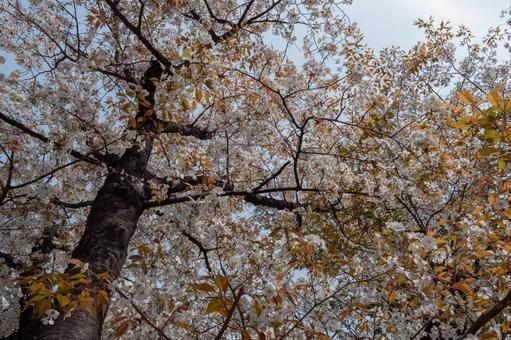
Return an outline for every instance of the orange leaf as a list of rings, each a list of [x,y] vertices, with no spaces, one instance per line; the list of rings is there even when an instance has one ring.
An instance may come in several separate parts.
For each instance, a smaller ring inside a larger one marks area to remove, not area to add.
[[[254,308],[257,315],[258,316],[260,316],[263,310],[263,308],[260,302],[259,304],[259,301],[255,300],[254,304]]]
[[[483,258],[488,257],[493,255],[493,252],[489,251],[478,251],[480,252],[476,252],[472,255],[474,255],[474,257],[479,258]]]
[[[191,329],[191,326],[187,323],[183,321],[179,320],[176,320],[174,323],[176,327],[189,330]]]
[[[198,284],[192,285],[192,288],[199,291],[209,292],[213,292],[216,291],[216,288],[213,286],[207,283],[200,283],[202,284]]]
[[[114,332],[113,335],[116,338],[118,338],[125,334],[128,330],[132,322],[131,320],[127,320],[119,325]]]

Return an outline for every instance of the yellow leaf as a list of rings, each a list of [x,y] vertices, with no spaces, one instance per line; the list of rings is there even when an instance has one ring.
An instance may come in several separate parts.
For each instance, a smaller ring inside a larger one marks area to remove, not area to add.
[[[463,281],[459,281],[452,285],[452,288],[455,289],[459,290],[466,293],[470,291],[471,289],[469,285],[465,282]]]
[[[486,129],[484,132],[483,136],[484,140],[489,142],[491,143],[495,143],[497,140],[498,142],[499,137],[494,129]]]
[[[443,281],[447,281],[449,280],[449,276],[448,272],[444,272],[446,271],[439,273],[437,277],[438,277],[439,280]]]
[[[438,225],[443,226],[447,226],[448,224],[448,220],[447,220],[443,218],[442,218],[438,220],[437,223]]]
[[[487,98],[488,102],[492,105],[493,108],[497,109],[498,112],[502,110],[503,108],[503,101],[501,96],[499,95],[498,90],[494,90],[487,94]]]
[[[391,291],[388,296],[388,299],[389,303],[392,303],[396,301],[396,296],[397,298],[395,291]]]
[[[220,289],[225,292],[227,290],[229,282],[227,278],[224,276],[216,276],[214,280],[217,287]]]
[[[497,165],[499,170],[504,170],[506,165],[506,163],[504,159],[505,158],[500,158]]]
[[[30,304],[31,303],[40,301],[46,298],[47,296],[48,295],[38,294],[33,296],[29,299],[28,304]]]
[[[509,322],[507,319],[504,319],[504,320],[501,327],[503,333],[507,334],[508,333],[510,329]]]
[[[190,107],[189,103],[187,99],[183,97],[181,97],[180,103],[181,101],[182,110],[185,111],[189,109]]]
[[[79,299],[80,304],[82,307],[86,307],[90,305],[90,296],[89,292],[85,289],[80,292]]]
[[[188,58],[191,59],[192,57],[192,55],[190,51],[186,48],[183,50],[183,54]]]
[[[490,147],[485,147],[480,149],[478,152],[482,157],[488,156],[499,151],[499,149],[495,147],[489,146]]]
[[[87,277],[82,273],[78,273],[73,275],[68,278],[70,280],[79,280],[84,279]]]
[[[437,238],[439,239],[435,239],[435,243],[440,246],[441,245],[447,244],[448,242],[448,241],[443,239]]]
[[[97,274],[97,277],[102,280],[106,280],[111,278],[111,275],[109,273],[105,272]]]
[[[459,92],[458,95],[459,100],[466,104],[470,105],[474,105],[475,103],[475,101],[470,92],[466,91],[467,90],[463,90]]]
[[[48,310],[52,307],[51,305],[51,301],[48,299],[42,299],[44,300],[37,301],[34,305],[33,312],[35,317],[38,318],[39,318],[45,314],[47,310]]]
[[[460,129],[464,128],[468,126],[468,122],[467,118],[463,118],[459,120],[458,120],[451,124],[451,127],[455,128]]]
[[[195,93],[195,99],[199,102],[200,102],[203,96],[203,94],[200,88],[196,88]]]
[[[503,212],[504,216],[509,219],[511,219],[511,208],[506,208]]]
[[[64,307],[70,303],[70,299],[66,295],[62,295],[58,294],[57,297],[58,302],[61,307]]]
[[[218,312],[222,309],[225,309],[224,305],[222,300],[217,298],[210,301],[208,304],[206,312],[209,314],[209,313]]]

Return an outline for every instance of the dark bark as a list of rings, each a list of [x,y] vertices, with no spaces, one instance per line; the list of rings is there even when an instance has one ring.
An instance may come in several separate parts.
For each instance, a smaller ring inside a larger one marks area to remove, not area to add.
[[[487,323],[498,315],[511,304],[511,291],[506,294],[506,296],[502,299],[490,309],[480,315],[473,323],[466,333],[465,336],[472,334],[472,335],[476,335],[480,329],[484,327]]]
[[[89,264],[89,271],[95,274],[108,273],[113,280],[119,276],[127,255],[129,243],[136,229],[138,221],[145,208],[144,203],[148,198],[145,185],[145,178],[149,177],[146,169],[152,147],[152,139],[147,132],[151,132],[155,128],[154,117],[151,110],[154,104],[154,97],[156,89],[154,78],[159,79],[163,70],[157,62],[152,62],[142,78],[142,85],[147,92],[144,100],[151,105],[140,105],[136,118],[142,117],[143,120],[138,128],[145,143],[142,148],[138,144],[126,150],[120,159],[115,162],[115,168],[107,177],[92,204],[86,223],[85,230],[77,246],[72,253],[72,258]],[[21,313],[18,333],[10,338],[24,340],[36,339],[57,340],[100,339],[104,320],[108,308],[100,308],[92,310],[78,309],[72,312],[70,316],[64,319],[62,313],[53,325],[44,325],[32,317],[32,310],[29,306]],[[99,290],[106,290],[105,283],[90,275],[91,283],[86,287],[90,294],[91,299],[95,299]],[[76,270],[74,266],[69,266],[66,272],[72,272]],[[25,289],[25,299],[29,298]]]
[[[136,228],[138,220],[143,211],[143,204],[146,198],[142,179],[145,174],[145,168],[148,157],[147,151],[139,151],[134,147],[126,151],[122,157],[118,168],[106,178],[104,184],[97,194],[88,217],[84,233],[77,247],[73,252],[72,257],[83,262],[89,263],[89,269],[94,273],[100,273],[107,272],[114,278],[118,277],[126,258],[129,242]],[[44,325],[40,322],[32,319],[32,310],[28,307],[20,318],[20,328],[18,332],[18,339],[100,339],[102,326],[106,314],[106,310],[87,311],[82,309],[75,310],[65,321],[61,316],[53,326]],[[105,289],[102,282],[92,279],[92,283],[87,288],[91,293],[91,298],[100,289]],[[71,266],[68,271],[72,270]]]

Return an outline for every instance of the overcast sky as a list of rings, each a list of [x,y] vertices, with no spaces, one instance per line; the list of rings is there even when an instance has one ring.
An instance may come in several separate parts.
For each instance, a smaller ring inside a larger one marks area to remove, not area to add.
[[[490,26],[495,26],[502,22],[500,15],[501,11],[511,6],[511,2],[507,0],[353,0],[353,5],[345,7],[345,11],[352,21],[358,22],[365,35],[368,45],[376,49],[392,45],[398,45],[405,49],[409,48],[417,41],[421,40],[422,34],[412,23],[418,18],[426,19],[431,15],[438,21],[442,20],[449,21],[455,26],[463,24],[469,28],[478,37],[483,36]]]

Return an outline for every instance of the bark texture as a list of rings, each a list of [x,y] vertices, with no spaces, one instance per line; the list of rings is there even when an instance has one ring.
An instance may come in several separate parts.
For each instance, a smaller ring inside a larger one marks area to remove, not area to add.
[[[163,70],[158,62],[152,61],[144,74],[141,82],[145,92],[144,101],[140,105],[135,119],[141,123],[135,128],[139,131],[139,136],[142,142],[135,142],[132,147],[126,150],[119,160],[115,162],[114,170],[107,176],[92,205],[87,220],[85,230],[77,246],[72,253],[73,258],[89,264],[89,270],[96,274],[107,272],[114,279],[118,277],[125,261],[130,240],[136,229],[138,221],[144,209],[147,198],[145,183],[147,176],[147,165],[151,152],[156,120],[154,116],[154,110],[156,86],[154,80],[161,77]],[[40,321],[32,319],[32,310],[29,306],[21,315],[18,332],[10,337],[11,339],[28,340],[34,339],[57,340],[100,339],[103,323],[108,309],[90,311],[78,309],[65,319],[60,315],[53,325],[43,325]],[[92,284],[86,286],[93,300],[99,289],[105,290],[104,282],[92,279]],[[68,272],[74,269],[69,267]]]
[[[72,257],[81,261],[89,263],[89,269],[95,273],[107,272],[114,278],[118,277],[125,260],[129,243],[137,225],[138,220],[144,209],[145,193],[143,180],[150,151],[140,151],[134,147],[127,150],[121,158],[115,171],[108,175],[91,208],[84,233],[77,247],[73,252]],[[32,319],[32,312],[29,307],[20,317],[20,327],[17,335],[17,339],[47,339],[51,340],[100,339],[103,322],[107,311],[88,311],[81,309],[76,310],[66,319],[59,317],[53,326],[44,325],[40,322]],[[87,287],[91,293],[92,299],[95,291],[100,290],[102,283],[94,279],[92,284]]]

